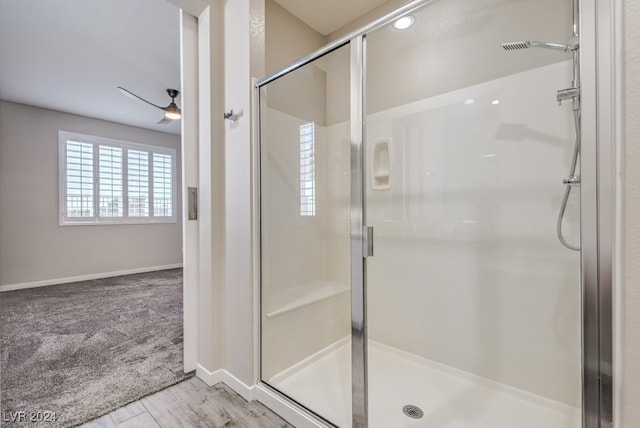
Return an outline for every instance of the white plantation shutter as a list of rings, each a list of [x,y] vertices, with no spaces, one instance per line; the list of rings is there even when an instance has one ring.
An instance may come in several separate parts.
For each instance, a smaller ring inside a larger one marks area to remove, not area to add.
[[[99,214],[100,217],[121,217],[124,215],[123,186],[123,163],[122,148],[110,146],[99,145],[98,174],[99,178],[98,182]]]
[[[127,170],[128,184],[128,215],[131,217],[145,217],[149,215],[149,153],[145,151],[131,149],[127,151],[128,172]]]
[[[66,216],[72,218],[93,217],[94,213],[94,200],[93,145],[81,142],[67,141],[65,149],[66,179],[66,199],[65,203],[66,209]]]
[[[155,153],[153,155],[153,190],[154,212],[154,216],[172,216],[173,208],[173,161],[170,155]]]
[[[315,165],[315,157],[314,146],[315,142],[314,123],[308,123],[300,126],[299,134],[300,154],[300,214],[303,216],[315,216],[316,212]]]
[[[173,223],[177,222],[176,209],[176,151],[173,149],[114,140],[105,138],[59,131],[60,196],[60,224],[88,224]]]

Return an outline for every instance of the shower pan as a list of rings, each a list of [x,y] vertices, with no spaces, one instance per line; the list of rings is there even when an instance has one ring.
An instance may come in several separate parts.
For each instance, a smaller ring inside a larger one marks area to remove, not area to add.
[[[591,295],[600,292],[587,263],[594,251],[591,223],[593,170],[581,158],[592,159],[591,145],[581,145],[579,64],[583,48],[578,37],[578,2],[549,0],[509,2],[452,0],[420,1],[411,3],[256,83],[256,178],[259,225],[260,353],[260,387],[305,418],[309,426],[367,427],[528,428],[594,428],[607,426],[611,398],[603,384],[605,334]],[[395,19],[411,15],[413,25],[402,30],[392,27]],[[554,98],[573,101],[554,108]],[[555,42],[525,41],[530,38]]]

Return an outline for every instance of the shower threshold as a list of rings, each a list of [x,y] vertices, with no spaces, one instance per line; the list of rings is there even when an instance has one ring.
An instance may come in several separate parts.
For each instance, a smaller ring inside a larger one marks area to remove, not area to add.
[[[407,428],[411,427],[454,428],[561,428],[581,428],[581,414],[580,409],[460,371],[370,340],[369,353],[369,428]],[[298,364],[274,376],[268,383],[303,404],[310,406],[314,411],[340,427],[351,427],[350,386],[350,341],[346,338]],[[418,418],[411,418],[403,411],[408,405],[419,409],[424,413]]]

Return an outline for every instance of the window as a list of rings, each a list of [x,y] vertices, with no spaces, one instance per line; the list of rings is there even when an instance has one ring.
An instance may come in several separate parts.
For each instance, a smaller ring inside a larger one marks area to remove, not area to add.
[[[78,218],[94,216],[93,203],[94,176],[93,171],[93,145],[85,143],[69,141],[66,145],[65,155],[66,161],[66,211],[68,216]]]
[[[60,224],[102,224],[164,222],[176,222],[175,208],[176,198],[175,150],[160,147],[137,144],[60,131]]]
[[[154,216],[172,216],[173,208],[173,172],[173,161],[171,156],[165,154],[153,153],[153,170]]]
[[[98,161],[99,175],[98,183],[99,213],[99,217],[123,217],[124,213],[122,169],[122,156],[123,148],[117,147],[99,145],[99,157]]]
[[[149,152],[138,150],[128,150],[128,171],[127,175],[128,191],[128,211],[130,217],[149,217]]]
[[[299,136],[300,148],[300,216],[315,216],[316,212],[315,166],[315,155],[314,151],[315,135],[315,127],[314,123],[308,123],[300,126]]]

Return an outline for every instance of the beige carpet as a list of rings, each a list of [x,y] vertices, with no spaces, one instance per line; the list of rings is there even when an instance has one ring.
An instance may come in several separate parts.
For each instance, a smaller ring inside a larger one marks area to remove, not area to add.
[[[0,382],[1,404],[0,423],[1,427],[45,426],[50,428],[75,426],[109,412],[114,409],[190,377],[183,372],[182,269],[169,270],[0,293]],[[30,423],[29,418],[43,418],[55,413],[56,422]],[[25,422],[11,421],[21,416],[24,411]]]

